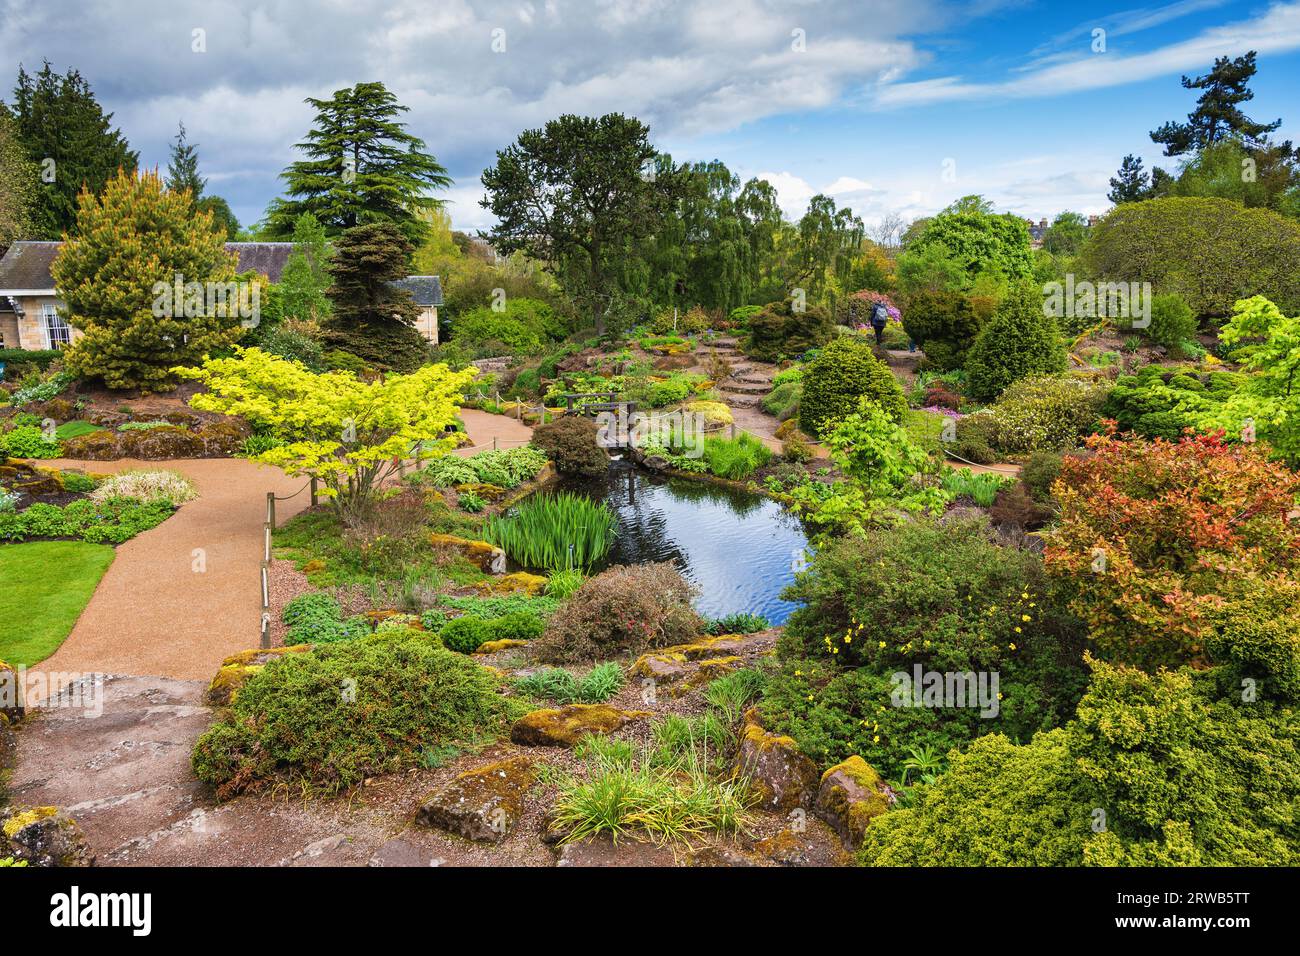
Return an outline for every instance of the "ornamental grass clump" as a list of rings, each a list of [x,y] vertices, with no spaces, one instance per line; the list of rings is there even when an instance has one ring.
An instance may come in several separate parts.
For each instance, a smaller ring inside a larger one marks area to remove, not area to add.
[[[176,472],[165,470],[144,471],[128,471],[119,473],[103,480],[89,496],[97,502],[104,502],[114,498],[128,498],[147,504],[161,503],[176,506],[199,497],[190,480]]]
[[[587,568],[598,562],[608,554],[615,536],[615,517],[607,505],[576,495],[562,492],[557,494],[537,497],[524,501],[507,515],[489,517],[482,528],[484,539],[502,548],[516,563],[533,568]]]

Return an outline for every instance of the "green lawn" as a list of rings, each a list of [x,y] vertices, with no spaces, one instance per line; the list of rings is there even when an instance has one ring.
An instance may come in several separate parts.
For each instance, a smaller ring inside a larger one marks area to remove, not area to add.
[[[103,430],[100,426],[81,420],[75,420],[64,423],[56,428],[56,439],[65,440],[98,431]]]
[[[0,546],[0,659],[16,666],[35,664],[50,656],[67,637],[114,556],[114,549],[108,545],[71,541],[47,541]]]

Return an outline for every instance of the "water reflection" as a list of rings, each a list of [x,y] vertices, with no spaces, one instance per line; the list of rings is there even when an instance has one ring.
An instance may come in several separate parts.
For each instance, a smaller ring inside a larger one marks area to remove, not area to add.
[[[710,618],[746,611],[766,616],[773,624],[783,623],[795,606],[778,598],[782,589],[793,580],[795,559],[808,543],[798,519],[776,502],[759,495],[681,479],[668,479],[641,471],[624,462],[615,462],[604,478],[589,480],[564,479],[559,488],[608,502],[618,518],[618,536],[605,566],[672,560],[689,580],[701,588],[695,607]]]

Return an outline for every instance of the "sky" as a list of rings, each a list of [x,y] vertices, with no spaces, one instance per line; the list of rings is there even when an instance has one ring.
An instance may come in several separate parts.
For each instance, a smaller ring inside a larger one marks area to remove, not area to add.
[[[936,212],[961,195],[982,194],[998,208],[1037,220],[1067,210],[1104,213],[1109,181],[1126,152],[1174,169],[1147,134],[1168,119],[1184,120],[1197,95],[1180,87],[1179,75],[1207,73],[1215,57],[1259,51],[1254,100],[1245,109],[1256,121],[1284,120],[1278,135],[1300,140],[1300,2],[1185,0],[1137,6],[1134,1],[1071,3],[1054,0],[784,0],[586,0],[96,0],[0,0],[0,98],[7,97],[20,62],[34,72],[47,57],[58,71],[78,68],[147,166],[166,166],[169,142],[182,120],[198,149],[209,192],[224,196],[245,225],[257,221],[283,185],[278,178],[311,125],[312,109],[303,101],[358,82],[382,80],[411,111],[404,118],[456,181],[444,194],[454,227],[471,231],[489,227],[479,175],[519,133],[564,113],[628,112],[649,124],[654,144],[680,162],[720,159],[743,180],[760,176],[775,185],[785,214],[797,219],[812,195],[823,191],[873,224],[892,212],[909,219]]]

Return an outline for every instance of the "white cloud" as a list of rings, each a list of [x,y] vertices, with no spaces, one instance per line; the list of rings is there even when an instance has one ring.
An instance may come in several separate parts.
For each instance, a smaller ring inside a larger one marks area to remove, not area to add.
[[[1252,49],[1264,54],[1300,49],[1300,3],[1274,3],[1264,14],[1249,20],[1204,30],[1198,36],[1144,53],[1124,54],[1113,51],[1090,55],[1030,71],[1009,81],[986,83],[968,82],[956,75],[880,86],[874,98],[875,105],[883,109],[955,101],[1050,96],[1128,84],[1166,75],[1197,71],[1221,55],[1240,55]]]

